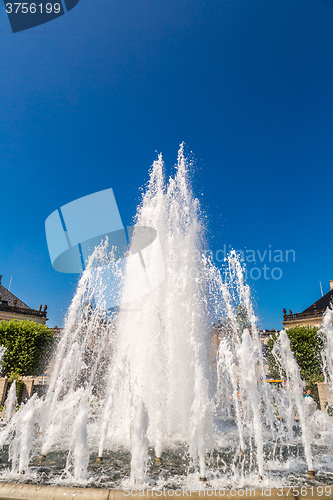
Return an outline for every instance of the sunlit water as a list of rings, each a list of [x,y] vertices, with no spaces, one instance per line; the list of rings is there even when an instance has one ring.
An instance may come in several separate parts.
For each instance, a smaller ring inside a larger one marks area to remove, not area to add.
[[[277,389],[266,382],[265,363],[255,314],[241,264],[233,251],[226,260],[223,275],[206,256],[205,224],[198,200],[192,194],[189,171],[191,167],[180,147],[174,175],[165,181],[162,156],[154,163],[135,218],[128,254],[121,260],[115,260],[115,250],[105,241],[94,251],[81,278],[69,310],[55,357],[55,365],[46,396],[42,400],[34,396],[15,413],[15,388],[9,392],[0,433],[2,480],[123,488],[135,487],[156,488],[221,488],[274,485],[331,483],[333,466],[331,455],[333,423],[326,413],[317,411],[302,397],[303,385],[286,333],[282,332],[274,350],[276,361],[286,382],[284,389]],[[325,343],[323,361],[328,384],[333,377],[332,336],[332,312],[327,312],[322,333]],[[212,323],[218,318],[224,322],[228,332],[222,337],[217,353],[212,350]],[[142,228],[152,228],[157,236],[153,241]],[[316,469],[316,479],[310,479],[305,473]],[[106,310],[109,302],[120,304],[111,310]],[[102,463],[96,463],[96,457],[103,457]]]

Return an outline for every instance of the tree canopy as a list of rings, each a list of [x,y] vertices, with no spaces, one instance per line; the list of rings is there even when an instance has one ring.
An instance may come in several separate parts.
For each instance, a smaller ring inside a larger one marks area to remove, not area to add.
[[[302,326],[297,326],[286,330],[286,332],[290,340],[290,347],[300,368],[301,378],[308,384],[310,384],[321,380],[322,376],[321,358],[320,353],[323,347],[323,340],[318,334],[318,327]],[[279,376],[278,367],[277,367],[273,356],[271,353],[275,342],[279,335],[279,331],[268,340],[268,347],[270,352],[269,359],[269,367],[270,373],[274,378]]]
[[[10,321],[0,321],[0,344],[7,348],[2,362],[4,375],[8,375],[13,372],[23,376],[37,376],[42,374],[50,358],[54,341],[54,333],[52,329],[44,325],[27,320],[14,320]]]

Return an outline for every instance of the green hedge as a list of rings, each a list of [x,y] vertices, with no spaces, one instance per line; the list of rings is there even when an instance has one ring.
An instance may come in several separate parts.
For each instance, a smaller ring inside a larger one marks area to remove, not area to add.
[[[323,347],[323,342],[321,338],[318,334],[318,327],[301,326],[297,326],[286,330],[286,332],[290,341],[290,347],[300,368],[301,378],[305,381],[309,381],[314,382],[322,376],[321,359],[320,353]],[[278,376],[278,370],[273,355],[270,353],[269,360],[269,369],[272,376],[274,377]],[[279,333],[277,333],[268,340],[268,347],[271,352]]]
[[[49,361],[55,339],[53,330],[44,325],[38,324],[32,321],[26,320],[21,321],[15,320],[10,321],[0,321],[0,344],[6,347],[6,352],[2,363],[4,374],[9,375],[13,372],[21,376],[36,376],[41,375],[44,371],[46,366]]]
[[[323,381],[323,376],[321,362],[321,351],[323,347],[323,340],[318,334],[318,327],[297,326],[286,330],[286,332],[290,340],[290,347],[299,366],[301,378],[306,384],[305,390],[310,389],[312,395],[317,402],[319,402],[318,392],[316,383]],[[280,333],[275,333],[268,341],[268,347],[270,352],[269,359],[269,371],[272,378],[279,378],[279,371],[274,358],[271,352]]]

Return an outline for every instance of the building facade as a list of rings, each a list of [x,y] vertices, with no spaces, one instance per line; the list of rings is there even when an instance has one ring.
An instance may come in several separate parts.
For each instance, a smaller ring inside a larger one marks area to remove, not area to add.
[[[2,278],[2,275],[0,275],[0,321],[5,320],[30,320],[40,324],[44,324],[45,325],[48,320],[47,315],[47,305],[43,306],[41,304],[38,310],[32,309],[3,286],[1,282]]]
[[[288,315],[286,309],[283,310],[283,324],[285,329],[297,326],[311,326],[320,327],[322,322],[323,315],[327,308],[333,301],[333,280],[330,280],[330,291],[315,302],[310,306],[300,313],[293,313],[289,308],[289,313]]]

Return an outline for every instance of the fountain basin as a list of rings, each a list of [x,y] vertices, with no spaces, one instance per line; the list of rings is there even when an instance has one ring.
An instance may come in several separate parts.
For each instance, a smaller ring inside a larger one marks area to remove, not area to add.
[[[223,490],[214,490],[210,489],[192,490],[186,489],[172,490],[152,491],[135,489],[129,490],[119,490],[105,489],[47,486],[9,483],[0,483],[0,499],[7,500],[60,500],[79,497],[80,500],[124,500],[127,498],[131,500],[136,499],[141,496],[152,498],[168,497],[189,498],[196,500],[208,497],[220,500],[227,498],[232,499],[249,498],[256,500],[265,498],[276,499],[296,499],[301,498],[305,500],[319,498],[333,499],[333,485],[311,487],[277,488],[269,488],[265,487],[258,489],[251,488]]]

